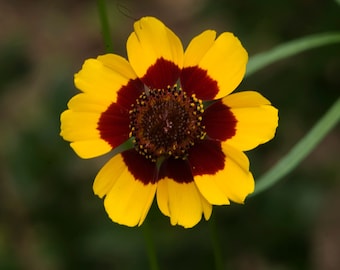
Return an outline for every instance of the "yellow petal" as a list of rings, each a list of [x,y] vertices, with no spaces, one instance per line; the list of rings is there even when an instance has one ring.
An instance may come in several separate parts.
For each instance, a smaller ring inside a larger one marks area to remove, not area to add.
[[[187,48],[185,51],[184,60],[184,67],[197,66],[200,62],[203,57],[211,47],[214,44],[216,36],[216,32],[212,30],[206,30],[204,32],[192,39]]]
[[[108,194],[112,187],[118,179],[126,169],[126,164],[124,163],[121,155],[116,155],[116,156],[110,159],[99,172],[96,177],[93,184],[93,189],[95,194],[102,198],[106,195]]]
[[[191,67],[193,66],[206,71],[209,78],[217,83],[219,92],[217,94],[213,99],[217,99],[225,96],[232,92],[239,84],[242,80],[245,73],[248,56],[246,51],[238,39],[231,33],[223,32],[216,40],[212,40],[215,38],[213,31],[206,31],[191,41],[185,53],[185,67]],[[202,42],[202,47],[199,46]]]
[[[127,43],[127,47],[128,59],[139,78],[143,77],[151,66],[156,63],[157,60],[162,58],[173,63],[180,68],[183,66],[183,48],[180,39],[168,28],[160,21],[153,17],[144,17],[134,23],[134,32],[129,37]]]
[[[106,141],[99,139],[95,140],[90,140],[78,141],[70,143],[70,145],[74,151],[75,151],[78,156],[84,159],[87,159],[100,156],[105,154],[112,150],[112,148]]]
[[[111,54],[100,56],[96,59],[90,59],[85,62],[81,71],[75,75],[75,83],[78,88],[84,92],[73,97],[68,104],[69,109],[62,113],[61,118],[61,136],[66,140],[72,142],[71,146],[81,158],[90,158],[104,154],[111,150],[112,148],[109,143],[102,140],[98,125],[102,115],[109,107],[113,103],[117,101],[118,91],[132,82],[133,84],[123,92],[119,93],[121,97],[121,102],[128,103],[134,96],[138,96],[138,91],[134,88],[138,86],[135,79],[136,75],[127,61],[123,58],[117,55]],[[110,136],[118,135],[123,138],[126,134],[110,134]],[[118,104],[122,106],[129,108],[130,104]],[[118,117],[124,118],[126,116],[118,113]],[[119,144],[120,140],[125,140],[120,138],[114,141]]]
[[[150,208],[156,191],[156,185],[151,183],[146,185],[135,179],[124,162],[121,155],[116,155],[101,169],[96,178],[93,187],[95,194],[101,197],[106,196],[104,202],[105,209],[112,221],[128,226],[138,226],[142,224]]]
[[[127,85],[129,81],[135,79],[136,76],[129,63],[123,58],[117,55],[111,54],[100,56],[96,59],[90,59],[86,60],[82,68],[75,76],[74,81],[77,88],[83,92],[90,93],[104,97],[108,100],[115,102],[117,98],[117,93],[123,86]]]
[[[237,121],[236,126],[236,134],[231,138],[227,140],[228,144],[240,150],[245,151],[252,149],[259,145],[264,143],[270,140],[274,137],[276,129],[278,125],[278,110],[269,104],[271,103],[258,93],[253,91],[244,91],[227,96],[221,101],[228,106],[235,117]]]
[[[97,124],[100,117],[100,113],[88,112],[83,112],[81,107],[76,107],[81,111],[76,111],[68,110],[64,111],[61,115],[61,131],[60,135],[67,141],[72,142],[71,146],[77,154],[82,158],[90,158],[102,155],[110,151],[112,148],[108,143],[102,140],[98,129],[97,128]]]
[[[202,195],[210,204],[217,205],[229,205],[230,203],[228,196],[224,193],[222,189],[218,184],[216,180],[217,177],[221,177],[221,172],[217,172],[217,173],[213,175],[209,174],[201,175],[194,176],[194,180],[199,190]]]
[[[264,97],[259,93],[255,91],[241,91],[243,92],[234,93],[223,98],[223,102],[228,106],[232,108],[255,107],[265,105],[269,105],[271,104],[269,100]]]
[[[224,169],[217,172],[213,175],[206,175],[194,176],[194,179],[202,195],[206,198],[209,203],[218,205],[225,204],[229,204],[229,200],[239,203],[243,203],[247,195],[254,191],[254,181],[252,175],[249,171],[249,162],[244,153],[237,150],[226,144],[223,144],[223,150],[226,156]]]
[[[255,185],[253,177],[249,169],[249,161],[246,155],[242,152],[230,146],[225,142],[222,146],[227,158],[226,159],[226,165],[225,169],[223,173],[223,177],[218,177],[217,181],[229,198],[231,200],[238,203],[243,203],[247,195],[251,194],[254,190],[254,185]]]
[[[97,129],[97,124],[100,117],[100,113],[84,112],[75,112],[71,110],[65,110],[61,115],[61,131],[60,135],[67,141],[75,141],[100,139],[100,135]]]
[[[205,219],[209,219],[212,211],[212,207],[202,196],[199,192],[194,182],[188,183],[179,183],[173,180],[168,178],[164,178],[158,182],[157,193],[157,199],[158,205],[160,209],[163,214],[170,217],[170,221],[172,225],[178,224],[186,228],[190,228],[196,225],[201,219],[203,213],[205,218]]]
[[[109,106],[113,101],[103,96],[93,93],[81,93],[77,95],[76,95],[69,100],[68,104],[68,108],[73,111],[76,112],[80,112],[95,113],[100,114],[104,112]]]
[[[134,79],[137,78],[137,77],[134,71],[128,61],[124,58],[118,55],[114,54],[106,54],[97,57],[97,60],[101,62],[106,67],[110,69],[116,73],[121,75],[121,77],[126,79],[126,80],[130,79]]]

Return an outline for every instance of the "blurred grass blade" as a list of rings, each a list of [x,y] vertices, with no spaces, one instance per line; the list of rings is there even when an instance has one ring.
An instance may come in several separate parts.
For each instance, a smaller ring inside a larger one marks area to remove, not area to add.
[[[278,46],[266,52],[260,53],[250,58],[247,67],[246,77],[254,73],[265,67],[278,61],[291,56],[310,49],[317,47],[339,42],[340,44],[340,33],[336,32],[334,33],[327,33],[317,34],[305,37],[295,40],[286,43]]]
[[[213,211],[209,224],[210,232],[210,236],[212,243],[213,250],[215,262],[215,270],[226,270],[226,268],[224,266],[223,257],[220,243],[220,239],[217,227],[216,217]]]
[[[147,220],[145,220],[143,225],[142,228],[143,233],[147,249],[147,254],[149,259],[150,269],[151,270],[158,270],[160,269],[158,263],[156,253],[156,249],[153,242],[151,230],[150,225],[149,225]]]
[[[332,128],[336,126],[340,119],[340,98],[339,98],[326,113],[315,125],[306,136],[305,136],[292,148],[288,154],[281,159],[277,164],[261,177],[257,181],[255,192],[251,196],[256,195],[272,186],[273,185],[290,172],[306,157],[327,134]]]
[[[113,43],[111,37],[109,23],[107,14],[106,1],[104,0],[97,0],[98,15],[99,15],[102,31],[103,41],[104,41],[106,53],[113,53]]]

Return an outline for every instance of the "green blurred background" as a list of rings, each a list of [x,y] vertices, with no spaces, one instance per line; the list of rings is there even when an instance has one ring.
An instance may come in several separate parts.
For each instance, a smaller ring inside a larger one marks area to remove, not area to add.
[[[95,1],[48,1],[0,0],[0,115],[0,269],[145,269],[149,267],[142,229],[122,227],[111,222],[104,211],[102,201],[93,194],[92,183],[97,172],[110,155],[91,160],[81,160],[59,136],[59,115],[65,109],[68,101],[77,91],[73,85],[73,74],[79,70],[84,60],[105,53]],[[339,125],[322,142],[298,168],[274,187],[257,196],[249,198],[244,206],[213,207],[216,220],[225,268],[234,270],[295,269],[340,270],[340,209]],[[235,33],[251,55],[268,50],[284,42],[310,34],[340,30],[340,4],[333,0],[295,0],[286,1],[180,0],[108,1],[108,10],[115,52],[125,56],[125,42],[132,29],[133,19],[149,14],[160,18],[180,36],[186,46],[192,37],[208,28]],[[300,139],[340,95],[340,45],[332,45],[308,51],[270,66],[244,80],[238,89],[243,90],[253,89],[262,92],[280,111],[280,120],[276,139],[250,152],[251,166],[255,176],[259,176],[274,164]],[[171,226],[168,219],[153,205],[147,219],[151,229],[161,269],[213,269],[214,260],[210,235],[210,223],[203,221],[191,230]]]

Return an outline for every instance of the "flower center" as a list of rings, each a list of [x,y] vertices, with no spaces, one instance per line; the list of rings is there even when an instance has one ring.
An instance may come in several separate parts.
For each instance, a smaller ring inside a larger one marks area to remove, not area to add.
[[[189,96],[183,91],[176,86],[163,89],[148,89],[140,95],[135,104],[132,105],[130,112],[130,137],[134,138],[135,149],[142,155],[155,162],[160,157],[172,157],[186,159],[188,155],[188,151],[195,143],[195,141],[204,139],[205,135],[205,128],[202,124],[202,115],[204,111],[202,101],[198,99],[193,95]]]

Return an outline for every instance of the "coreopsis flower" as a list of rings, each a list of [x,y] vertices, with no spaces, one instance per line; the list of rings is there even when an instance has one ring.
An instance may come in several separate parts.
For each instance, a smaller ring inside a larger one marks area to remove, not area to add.
[[[81,158],[93,158],[112,151],[112,157],[99,172],[94,181],[93,188],[95,194],[104,199],[104,206],[110,218],[115,222],[129,226],[142,225],[155,196],[160,210],[163,214],[169,217],[172,225],[178,224],[188,228],[197,224],[203,216],[208,221],[212,211],[212,205],[228,205],[232,202],[243,203],[247,195],[254,191],[254,180],[249,168],[249,162],[244,152],[272,139],[278,124],[278,112],[265,97],[254,91],[247,91],[231,94],[240,83],[245,73],[248,56],[240,41],[231,33],[225,32],[216,37],[216,32],[209,29],[193,38],[184,52],[180,39],[160,21],[153,17],[144,17],[134,23],[134,29],[127,41],[127,50],[128,60],[116,54],[106,54],[93,59],[86,60],[82,68],[75,76],[75,86],[82,92],[73,97],[68,104],[68,109],[61,114],[61,135]]]

